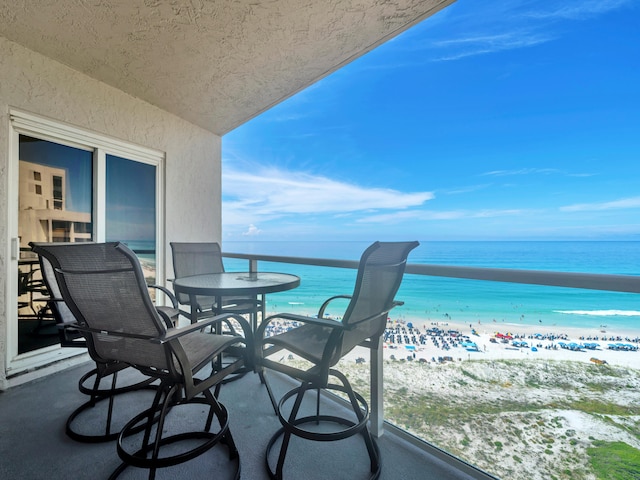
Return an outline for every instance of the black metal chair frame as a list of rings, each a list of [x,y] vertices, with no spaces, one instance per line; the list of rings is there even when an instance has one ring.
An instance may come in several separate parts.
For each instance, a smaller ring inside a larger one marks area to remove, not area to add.
[[[220,244],[216,242],[170,242],[174,272],[175,278],[202,274],[221,273],[225,271]],[[222,297],[219,301],[214,297],[196,295],[192,296],[176,290],[175,296],[180,305],[184,305],[196,310],[197,322],[210,317],[226,313],[231,313],[239,315],[256,315],[260,312],[264,319],[264,295],[260,300],[247,297]],[[249,369],[242,370],[224,379],[223,384],[240,379],[247,373]],[[181,314],[194,320],[190,312],[181,310]],[[223,360],[220,356],[216,368],[223,368]],[[216,333],[223,333],[222,324],[218,324]],[[231,348],[228,355],[233,357],[234,353]]]
[[[287,313],[270,316],[263,321],[256,333],[256,369],[263,375],[263,367],[284,373],[300,381],[300,386],[289,391],[277,403],[268,382],[264,380],[272,404],[282,426],[271,438],[266,448],[266,466],[271,479],[282,479],[288,447],[292,436],[315,441],[333,441],[340,440],[359,434],[363,437],[370,460],[370,479],[377,479],[381,471],[380,452],[368,426],[369,410],[366,400],[354,391],[346,376],[332,367],[347,353],[358,345],[379,349],[389,311],[403,302],[393,300],[402,280],[409,251],[418,246],[418,242],[375,242],[362,254],[353,295],[338,295],[330,298],[323,303],[316,317],[308,317]],[[320,394],[322,390],[345,393],[356,419],[320,414]],[[284,364],[267,357],[281,350],[287,350],[310,362],[312,366],[306,370]],[[349,299],[349,304],[341,321],[324,318],[325,310],[331,302],[338,299]],[[269,324],[276,319],[298,322],[302,325],[282,334],[265,336]],[[298,417],[305,394],[312,390],[317,391],[315,415]],[[388,285],[379,292],[380,297],[374,300],[370,297],[371,291],[363,292],[363,284],[372,285],[377,275],[386,275]],[[336,424],[335,430],[321,432],[304,426],[319,423]],[[270,463],[271,451],[281,437],[282,441],[275,470]],[[285,405],[293,399],[293,404],[287,416]],[[332,383],[329,378],[336,378],[340,383]],[[368,311],[363,305],[372,306],[373,311]]]
[[[110,478],[117,478],[129,465],[149,469],[149,479],[155,478],[156,469],[183,463],[209,450],[219,443],[228,447],[230,458],[237,460],[236,479],[240,471],[238,453],[229,429],[228,412],[209,389],[217,387],[226,376],[246,366],[252,367],[253,339],[249,323],[240,316],[232,314],[221,315],[181,328],[169,327],[151,301],[140,265],[134,253],[121,243],[34,246],[34,250],[51,262],[64,299],[77,321],[72,327],[92,339],[97,352],[109,361],[115,361],[130,365],[146,375],[160,381],[151,407],[132,418],[119,433],[116,451],[123,462],[112,474]],[[193,403],[207,405],[209,410],[206,416],[204,430],[165,435],[163,431],[167,414],[180,405]],[[245,344],[245,355],[222,369],[214,369],[202,379],[197,376],[229,347],[238,344]],[[214,335],[202,332],[204,326],[226,323],[229,329],[237,322],[242,327],[244,335]],[[167,455],[161,455],[162,447],[184,441],[191,448],[177,453],[173,450]],[[137,440],[139,447],[134,451],[126,448],[124,438],[142,430],[142,438]],[[216,432],[210,432],[214,416],[221,428]],[[198,445],[192,446],[194,440],[199,441]]]
[[[42,280],[48,294],[46,306],[41,309],[50,312],[56,323],[61,347],[73,348],[86,348],[91,358],[95,363],[95,367],[81,376],[78,382],[78,390],[90,398],[74,410],[67,419],[65,426],[65,432],[71,438],[77,441],[88,443],[95,443],[112,441],[118,437],[120,430],[112,431],[112,425],[115,396],[143,389],[155,389],[155,378],[147,377],[137,382],[118,386],[118,373],[131,366],[123,362],[106,360],[97,353],[90,335],[85,335],[75,327],[77,322],[72,313],[64,302],[52,265],[46,257],[39,255],[40,270],[42,274]],[[81,419],[81,414],[104,400],[108,401],[107,414],[105,418],[104,431],[99,433],[81,433],[74,426],[75,422]],[[168,326],[172,326],[177,319],[178,311],[178,303],[170,290],[158,285],[153,285],[149,287],[162,290],[172,302],[172,307],[159,307],[160,314]],[[45,247],[50,244],[30,242],[30,246],[36,251],[40,247]],[[101,383],[110,376],[111,380],[106,388],[102,388]]]
[[[225,272],[220,245],[216,242],[170,242],[175,278],[201,274],[220,273]],[[256,314],[260,311],[264,317],[264,297],[260,300],[246,297],[223,297],[219,305],[215,297],[191,296],[176,291],[176,296],[180,305],[186,305],[197,309],[198,320],[225,313],[244,314]],[[189,316],[189,312],[182,311],[182,315]],[[194,297],[197,304],[191,304]]]

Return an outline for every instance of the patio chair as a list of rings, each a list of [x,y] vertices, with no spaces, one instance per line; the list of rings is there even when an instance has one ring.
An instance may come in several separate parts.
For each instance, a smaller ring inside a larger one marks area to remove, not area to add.
[[[74,327],[90,339],[98,355],[107,362],[118,362],[131,365],[142,373],[160,381],[151,406],[128,421],[118,436],[117,451],[123,462],[109,477],[114,479],[129,466],[149,469],[149,478],[155,478],[156,469],[176,465],[197,457],[220,443],[227,447],[231,459],[239,459],[230,431],[227,410],[210,391],[228,375],[247,365],[252,366],[252,355],[244,355],[221,370],[207,368],[217,356],[233,345],[242,344],[249,353],[253,347],[249,323],[240,316],[229,314],[212,317],[200,323],[179,328],[167,326],[167,320],[154,306],[148,291],[140,264],[134,253],[122,243],[77,243],[65,244],[34,245],[34,251],[47,258],[53,267],[64,301],[77,321]],[[170,422],[164,422],[185,404],[205,405],[204,430],[175,433]],[[244,335],[216,335],[203,332],[201,327],[231,320],[242,327]],[[235,469],[239,473],[239,460]],[[135,433],[141,427],[143,432]]]
[[[418,246],[418,242],[376,242],[365,250],[360,261],[353,295],[338,295],[330,298],[323,303],[316,318],[286,313],[276,314],[265,319],[256,332],[256,369],[262,373],[263,367],[284,373],[301,382],[300,386],[288,391],[277,404],[269,384],[265,382],[270,399],[282,426],[272,437],[267,445],[266,458],[267,468],[272,479],[282,479],[286,455],[292,435],[305,439],[320,441],[332,441],[344,439],[359,433],[364,439],[370,461],[371,478],[378,478],[380,471],[379,451],[368,427],[368,405],[364,398],[353,390],[345,375],[332,367],[346,354],[359,345],[378,349],[386,325],[389,310],[403,303],[393,300],[402,280],[409,251]],[[353,418],[343,418],[332,415],[320,415],[320,390],[341,392],[347,396],[354,414]],[[338,299],[349,301],[341,321],[325,318],[325,312],[329,304]],[[309,390],[317,390],[315,415],[303,416],[301,409],[304,396]],[[283,363],[285,356],[278,353],[279,361],[271,356],[283,349],[307,361],[308,368],[295,366]],[[294,327],[282,333],[269,336],[269,327],[272,322],[289,321]],[[275,471],[271,465],[271,450],[281,436],[282,441]],[[331,431],[307,428],[309,424],[320,424],[335,425]],[[294,398],[289,414],[285,414],[285,403]],[[330,377],[338,380],[341,384],[330,382]]]
[[[55,276],[54,270],[49,260],[44,255],[39,255],[40,269],[42,273],[42,278],[48,294],[46,307],[41,310],[47,310],[54,317],[57,327],[61,347],[86,348],[90,356],[95,363],[95,367],[85,374],[79,379],[78,386],[81,393],[90,396],[88,400],[73,411],[68,418],[65,427],[66,434],[71,438],[77,441],[93,443],[115,440],[119,433],[119,429],[113,430],[113,418],[114,396],[148,387],[157,379],[146,376],[142,380],[120,384],[118,380],[118,373],[130,366],[126,363],[118,361],[110,361],[100,357],[95,348],[91,336],[86,336],[80,331],[72,327],[76,324],[76,319],[64,301]],[[97,434],[95,430],[84,428],[84,432],[74,427],[76,421],[82,422],[82,413],[96,406],[100,401],[108,401],[104,422]],[[163,287],[155,285],[151,287],[163,290],[172,303],[173,307],[163,306],[157,307],[168,326],[173,326],[177,322],[179,311],[177,301],[171,292]],[[39,243],[30,243],[35,252],[42,246],[46,248],[47,244]],[[102,381],[106,381],[110,376],[111,380],[106,388],[101,388]]]
[[[171,242],[172,255],[175,279],[195,275],[215,273],[221,273],[225,271],[220,246],[217,242]],[[198,320],[223,313],[254,314],[261,312],[264,304],[264,299],[259,300],[255,298],[246,296],[222,297],[220,305],[215,297],[210,297],[198,295],[193,297],[196,305],[191,304],[192,298],[187,294],[176,291],[176,296],[180,305],[187,305],[196,310]],[[186,311],[183,315],[189,315]]]

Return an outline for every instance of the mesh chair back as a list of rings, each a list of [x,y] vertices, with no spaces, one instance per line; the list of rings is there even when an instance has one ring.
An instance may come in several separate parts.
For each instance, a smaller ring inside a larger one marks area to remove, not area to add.
[[[48,259],[53,267],[63,298],[80,325],[85,325],[92,330],[89,335],[98,356],[106,360],[116,360],[143,367],[170,369],[170,357],[163,346],[150,342],[147,338],[160,336],[166,329],[151,300],[140,264],[134,253],[122,243],[86,243],[34,245],[34,251]]]
[[[353,325],[352,329],[345,331],[342,341],[342,347],[336,354],[341,357],[366,339],[378,339],[385,330],[388,313],[393,307],[394,299],[403,277],[409,252],[418,246],[419,242],[374,242],[361,256],[354,292],[343,319],[343,323]]]
[[[213,242],[199,243],[195,242],[171,242],[174,273],[176,279],[188,276],[224,272],[224,266],[222,260],[220,244]],[[190,300],[189,295],[179,292],[175,292],[179,303],[186,305],[190,304]],[[211,297],[198,297],[198,303],[209,307],[215,302],[215,298]]]
[[[72,323],[76,322],[76,318],[67,305],[62,299],[62,293],[58,285],[53,266],[49,260],[43,256],[39,256],[40,266],[43,280],[50,294],[50,298],[48,306],[57,324]],[[80,332],[62,328],[59,330],[61,347],[86,347],[85,338]]]

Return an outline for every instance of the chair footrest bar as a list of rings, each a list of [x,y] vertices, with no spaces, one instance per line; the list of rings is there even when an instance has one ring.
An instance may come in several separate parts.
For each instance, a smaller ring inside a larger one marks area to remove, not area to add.
[[[370,480],[377,480],[380,476],[382,468],[381,457],[378,445],[375,439],[369,435],[368,431],[365,430],[362,434],[365,439],[365,443],[367,443],[367,434],[370,439],[370,451],[371,475],[367,478]],[[283,480],[283,476],[276,473],[270,464],[269,460],[272,450],[279,438],[283,437],[285,433],[284,427],[281,427],[270,439],[267,445],[265,457],[265,463],[267,471],[271,480]],[[313,417],[313,421],[315,422],[315,417]],[[337,418],[338,421],[343,419]],[[313,439],[317,441],[321,439]]]
[[[311,384],[306,383],[285,393],[278,404],[277,413],[282,426],[269,440],[266,451],[266,467],[271,479],[282,480],[284,465],[290,441],[292,435],[307,440],[325,442],[342,440],[360,434],[365,442],[370,462],[371,480],[377,479],[381,472],[380,454],[375,440],[371,435],[368,428],[369,408],[365,399],[349,387],[347,382],[345,386],[332,384],[327,385],[323,390],[333,390],[347,393],[352,400],[353,413],[357,421],[352,420],[334,415],[320,415],[319,410],[313,415],[295,418],[298,413],[302,399],[306,392],[316,390]],[[269,460],[273,448],[277,441],[282,436],[282,441],[276,469],[272,469]],[[341,428],[330,431],[321,431],[303,428],[303,426],[312,424],[316,425],[329,423],[337,425]],[[296,397],[291,415],[287,419],[283,413],[284,404],[293,397]]]
[[[114,395],[135,391],[141,388],[151,386],[152,389],[157,387],[150,385],[158,379],[149,377],[133,384],[125,385],[120,387],[112,388],[97,389],[84,385],[88,380],[98,374],[98,369],[92,369],[81,377],[78,383],[78,387],[80,392],[86,395],[93,396],[97,399]],[[101,377],[106,379],[110,374]]]
[[[129,421],[120,433],[117,444],[118,454],[123,462],[113,473],[110,478],[116,478],[129,466],[149,469],[153,471],[158,468],[164,468],[183,463],[193,459],[209,450],[218,444],[226,445],[229,449],[229,455],[232,460],[238,459],[238,453],[230,433],[228,421],[228,414],[226,409],[223,405],[219,404],[220,411],[213,413],[220,425],[220,429],[216,432],[202,431],[185,432],[160,438],[157,443],[153,442],[142,446],[136,451],[132,453],[126,451],[123,442],[124,438],[131,435],[134,430],[139,430],[141,425],[146,428],[150,414],[154,413],[154,422],[157,409],[149,409],[139,414]],[[183,441],[191,444],[192,440],[203,440],[198,445],[182,452],[163,457],[151,458],[147,455],[155,449],[161,452],[161,447]],[[205,398],[193,398],[188,401],[178,403],[172,406],[171,410],[178,408],[182,405],[198,403],[211,406]],[[239,459],[238,463],[238,471],[235,478],[239,478]]]

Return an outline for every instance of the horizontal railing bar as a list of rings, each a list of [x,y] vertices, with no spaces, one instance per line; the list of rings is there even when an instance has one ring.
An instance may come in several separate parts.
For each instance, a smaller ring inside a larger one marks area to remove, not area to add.
[[[540,285],[547,286],[576,288],[634,293],[640,293],[640,276],[583,273],[531,270],[505,269],[473,267],[409,264],[406,269],[406,273],[434,276],[489,281]]]
[[[346,268],[357,269],[359,262],[350,260],[327,259],[308,257],[300,257],[278,256],[269,255],[233,253],[223,252],[222,255],[224,257],[233,258],[280,263],[307,265],[332,267],[337,268]]]
[[[595,274],[587,273],[492,268],[438,265],[430,264],[408,264],[406,268],[407,274],[487,281],[538,285],[633,293],[640,293],[640,276],[628,275]],[[225,252],[224,257],[281,263],[357,269],[359,261],[315,258],[229,253]]]

